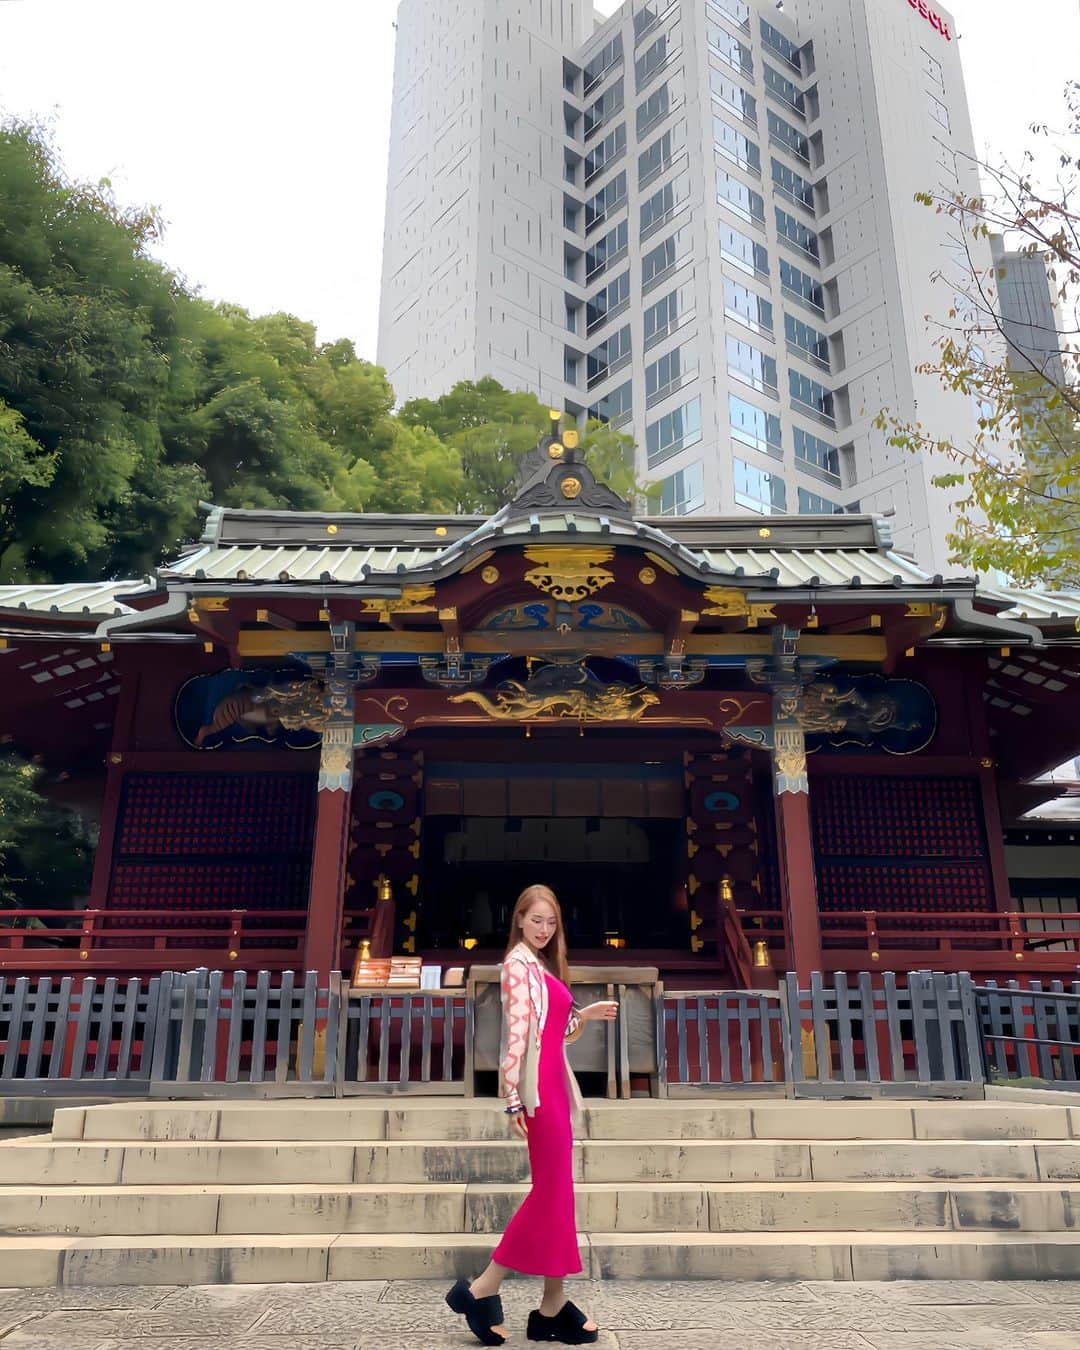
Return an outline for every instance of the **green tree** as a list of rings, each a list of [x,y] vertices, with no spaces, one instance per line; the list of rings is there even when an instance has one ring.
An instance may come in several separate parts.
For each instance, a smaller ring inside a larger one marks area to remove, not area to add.
[[[466,512],[493,513],[509,498],[521,459],[548,430],[550,423],[549,410],[532,393],[508,391],[494,378],[486,377],[478,381],[461,381],[437,400],[415,399],[403,404],[398,419],[409,427],[426,427],[460,455],[464,484],[458,508]]]
[[[493,513],[512,496],[517,473],[525,455],[553,428],[550,411],[533,393],[507,390],[497,380],[487,376],[477,382],[462,381],[436,400],[418,399],[408,401],[400,410],[399,421],[413,428],[424,427],[459,453],[464,484],[458,506],[463,512]],[[584,460],[595,475],[621,495],[642,505],[656,499],[659,486],[644,487],[634,476],[634,439],[595,419],[589,423],[581,443]]]
[[[892,446],[913,451],[932,449],[953,460],[958,468],[933,480],[941,487],[966,486],[966,495],[958,502],[949,539],[954,559],[981,572],[1005,571],[1021,586],[1074,587],[1080,585],[1080,366],[1078,292],[1080,285],[1080,232],[1074,204],[1079,187],[1077,141],[1080,132],[1080,85],[1068,89],[1069,130],[1054,142],[1059,176],[1054,184],[1037,183],[1036,155],[1029,149],[1019,171],[1002,164],[978,164],[987,191],[981,197],[920,192],[918,201],[956,221],[968,278],[936,341],[937,356],[918,369],[936,375],[946,388],[973,398],[979,411],[974,437],[962,444],[934,436],[932,429],[882,413],[877,420]],[[1001,315],[997,294],[998,268],[977,265],[971,244],[992,236],[1001,236],[1009,249],[1044,262],[1059,310],[1056,333],[1041,334],[1043,351],[1034,356]],[[1040,125],[1031,129],[1039,139],[1050,139],[1050,129]]]
[[[77,813],[50,803],[39,790],[42,769],[8,752],[0,755],[0,908],[69,907],[88,895],[96,836]]]
[[[106,183],[94,186],[69,182],[45,134],[31,126],[8,123],[0,131],[0,579],[64,579],[90,574],[129,575],[148,570],[198,531],[198,500],[209,497],[223,505],[286,509],[451,509],[465,495],[460,453],[454,444],[398,423],[392,414],[393,393],[381,369],[358,358],[350,342],[318,345],[314,326],[284,313],[254,318],[240,307],[201,300],[147,252],[160,233],[154,213],[121,210]]]

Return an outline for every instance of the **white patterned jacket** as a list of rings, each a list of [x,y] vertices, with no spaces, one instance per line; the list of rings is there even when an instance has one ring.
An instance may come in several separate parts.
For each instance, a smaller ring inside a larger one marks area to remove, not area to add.
[[[500,1072],[503,1096],[516,1090],[527,1115],[533,1115],[540,1104],[539,1089],[540,1053],[548,1009],[548,994],[543,963],[526,942],[520,942],[504,959],[501,974],[501,997],[503,1013],[502,1044],[500,1051]],[[582,1101],[579,1087],[565,1056],[565,1044],[580,1035],[585,1026],[576,1012],[571,1012],[564,1039],[563,1057],[571,1104],[572,1119],[577,1126],[582,1120]]]

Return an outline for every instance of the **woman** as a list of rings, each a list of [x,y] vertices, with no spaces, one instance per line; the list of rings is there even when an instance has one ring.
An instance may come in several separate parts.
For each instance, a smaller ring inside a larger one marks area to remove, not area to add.
[[[564,1295],[563,1278],[581,1271],[575,1220],[572,1156],[572,1124],[581,1120],[581,1096],[565,1056],[564,1044],[580,1035],[586,1021],[615,1018],[617,1002],[596,1002],[577,1012],[573,1011],[562,914],[554,893],[547,886],[531,885],[522,892],[515,905],[501,979],[504,1045],[500,1068],[506,1111],[513,1132],[528,1142],[532,1189],[512,1218],[485,1271],[473,1281],[458,1280],[445,1298],[451,1309],[463,1315],[482,1345],[500,1346],[507,1338],[499,1289],[508,1271],[545,1277],[541,1307],[528,1315],[528,1339],[577,1345],[596,1342],[599,1329]]]

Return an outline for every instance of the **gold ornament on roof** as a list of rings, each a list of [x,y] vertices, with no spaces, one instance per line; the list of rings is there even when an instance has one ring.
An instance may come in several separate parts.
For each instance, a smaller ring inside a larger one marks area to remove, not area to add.
[[[564,445],[556,440],[551,443],[548,448],[548,454],[550,459],[555,460],[561,460],[564,456]]]
[[[708,587],[704,593],[704,598],[710,602],[710,606],[702,610],[703,616],[716,617],[744,617],[750,613],[750,607],[744,592],[736,588]]]
[[[484,583],[488,585],[493,584],[499,580],[499,571],[494,565],[489,565],[484,567],[481,573],[481,578]]]
[[[567,449],[574,450],[579,446],[580,441],[579,432],[575,429],[568,429],[562,433],[562,440],[564,445]]]
[[[428,585],[405,585],[399,597],[383,597],[365,598],[362,602],[364,614],[375,614],[385,623],[391,614],[415,613],[435,613],[435,606],[430,603],[435,594],[435,587]]]
[[[604,565],[612,560],[615,549],[608,547],[550,547],[537,546],[524,549],[525,559],[537,565],[525,573],[525,581],[557,600],[571,601],[584,599],[615,581],[614,575]]]
[[[563,496],[569,500],[574,500],[580,495],[582,488],[582,483],[579,478],[572,476],[568,476],[561,481],[560,488]]]

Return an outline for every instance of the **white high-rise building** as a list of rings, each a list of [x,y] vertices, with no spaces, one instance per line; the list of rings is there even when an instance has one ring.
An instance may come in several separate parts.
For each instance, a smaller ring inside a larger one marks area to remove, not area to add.
[[[882,408],[921,422],[935,439],[967,440],[978,410],[915,368],[933,356],[931,314],[946,314],[953,290],[931,276],[957,265],[952,223],[915,202],[915,192],[945,189],[977,193],[972,139],[954,21],[928,0],[691,0],[629,0],[607,20],[580,0],[402,0],[399,13],[378,355],[400,399],[438,396],[459,380],[490,376],[576,415],[601,417],[635,434],[642,476],[663,481],[662,510],[681,513],[895,511],[895,541],[932,570],[946,571],[948,495],[930,483],[949,464],[892,449],[872,423]]]

